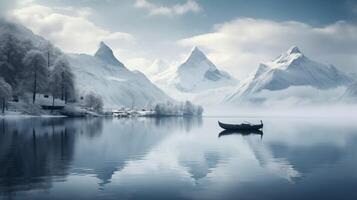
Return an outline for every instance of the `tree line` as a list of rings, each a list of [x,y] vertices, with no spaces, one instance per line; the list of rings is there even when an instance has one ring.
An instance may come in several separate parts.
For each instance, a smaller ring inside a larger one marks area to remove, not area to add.
[[[201,116],[203,112],[203,110],[202,106],[198,105],[195,105],[189,101],[184,101],[186,102],[181,102],[175,103],[169,102],[156,104],[154,108],[155,114],[159,116]]]
[[[43,44],[39,47],[34,45],[31,41],[20,39],[10,34],[4,34],[0,36],[0,101],[3,113],[8,101],[15,96],[26,100],[35,105],[37,94],[50,94],[52,97],[52,105],[54,102],[55,98],[61,99],[66,103],[69,101],[75,100],[75,95],[74,76],[71,70],[68,62],[63,54],[49,43]],[[31,94],[31,102],[28,98],[28,94]]]

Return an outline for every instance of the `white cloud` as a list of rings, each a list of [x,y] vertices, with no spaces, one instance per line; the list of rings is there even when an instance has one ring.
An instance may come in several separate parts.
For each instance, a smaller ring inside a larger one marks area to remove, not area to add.
[[[170,7],[168,6],[158,5],[150,2],[146,0],[136,0],[135,7],[144,9],[148,10],[150,16],[151,15],[161,15],[170,16],[179,15],[183,15],[190,12],[194,13],[198,13],[201,9],[200,5],[195,1],[193,0],[189,0],[185,2],[187,3],[181,4],[176,4]]]
[[[287,49],[291,46],[296,45],[309,57],[315,60],[336,65],[336,66],[345,70],[357,72],[357,35],[357,25],[341,21],[321,27],[315,27],[304,23],[293,21],[279,22],[268,20],[245,18],[241,18],[226,23],[215,26],[213,32],[203,34],[180,40],[177,43],[183,46],[200,46],[209,53],[208,57],[220,67],[224,68],[240,79],[244,78],[258,67],[259,63],[271,60]]]
[[[310,86],[293,86],[286,89],[277,91],[264,90],[261,92],[253,96],[253,98],[262,98],[267,100],[262,104],[267,107],[272,107],[277,105],[285,107],[293,107],[297,105],[302,106],[323,105],[327,105],[334,104],[339,101],[341,97],[345,92],[346,88],[342,86],[335,88],[326,90],[322,90],[314,88]]]
[[[79,9],[75,9],[70,7],[52,8],[41,5],[32,4],[24,7],[20,7],[12,11],[10,15],[11,18],[19,22],[29,28],[35,33],[45,37],[66,52],[87,53],[93,53],[97,48],[100,41],[104,41],[116,47],[132,44],[135,40],[131,34],[122,32],[112,32],[98,26],[91,22],[88,18],[91,14],[91,10],[87,8]]]
[[[78,53],[84,53],[93,54],[97,49],[100,41],[105,41],[113,50],[115,55],[130,68],[131,67],[138,69],[140,67],[145,64],[149,65],[150,61],[135,54],[136,42],[136,38],[131,34],[123,32],[114,32],[95,25],[89,18],[93,12],[93,10],[89,8],[58,7],[49,7],[33,3],[28,0],[29,3],[23,3],[14,5],[12,10],[8,14],[10,18],[24,25],[32,30],[36,34],[40,35],[49,40],[65,52]]]
[[[0,17],[3,17],[8,14],[9,10],[13,9],[16,5],[16,1],[12,0],[4,0],[0,1]]]

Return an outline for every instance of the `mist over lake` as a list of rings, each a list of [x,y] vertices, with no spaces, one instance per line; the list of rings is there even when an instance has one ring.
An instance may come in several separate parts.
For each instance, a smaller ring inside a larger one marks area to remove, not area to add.
[[[357,200],[357,20],[357,0],[301,0],[297,1],[275,0],[254,1],[174,0],[0,0],[0,199],[69,200],[157,199],[268,200]]]

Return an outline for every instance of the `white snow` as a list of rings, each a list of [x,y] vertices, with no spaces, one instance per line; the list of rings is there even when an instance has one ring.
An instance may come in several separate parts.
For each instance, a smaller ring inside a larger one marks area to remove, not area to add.
[[[0,119],[12,119],[29,118],[63,118],[68,116],[62,115],[35,115],[23,114],[22,112],[16,111],[6,111],[4,115],[2,114],[0,114]]]
[[[83,54],[68,54],[67,56],[72,68],[74,75],[75,73],[76,86],[83,97],[86,93],[93,92],[101,96],[103,100],[105,109],[110,109],[123,107],[143,107],[149,104],[153,104],[161,102],[171,101],[172,99],[147,79],[145,75],[137,71],[130,71],[123,65],[114,65],[117,59],[113,55],[111,50],[108,50],[109,47],[102,42],[99,49],[100,55],[99,57],[97,51],[96,56],[94,56]],[[106,56],[103,52],[108,54]]]
[[[2,35],[8,33],[20,40],[23,41],[31,41],[33,45],[40,49],[42,51],[48,51],[48,47],[52,45],[49,41],[42,37],[33,33],[31,30],[24,26],[23,25],[8,21],[3,18],[0,17],[0,35]],[[55,54],[59,54],[62,52],[57,48],[55,47],[51,50],[53,50]]]
[[[174,80],[174,83],[177,89],[186,92],[194,92],[231,85],[237,84],[234,78],[233,78],[225,72],[218,70],[216,66],[203,54],[196,46],[192,51],[190,55],[185,62],[178,67],[176,76]]]
[[[125,67],[114,55],[112,49],[103,42],[100,42],[99,48],[96,52],[94,56],[99,59],[107,63],[107,64],[119,67]]]
[[[206,56],[202,51],[195,47],[191,52],[185,62],[181,64],[178,68],[170,68],[163,72],[157,75],[153,78],[154,82],[163,87],[166,92],[172,93],[167,90],[177,90],[178,92],[191,93],[197,93],[215,88],[225,87],[235,85],[237,84],[237,81],[227,73],[218,69]]]
[[[352,81],[351,77],[333,66],[324,64],[311,60],[301,53],[300,49],[298,47],[294,46],[273,61],[261,64],[255,74],[251,76],[244,81],[242,81],[234,93],[226,97],[225,101],[232,102],[238,102],[244,99],[249,99],[249,97],[264,90],[273,91],[280,91],[288,88],[292,86],[310,86],[317,89],[323,90],[335,88],[349,85]]]
[[[151,80],[167,93],[169,95],[180,101],[190,100],[194,103],[206,106],[220,104],[225,96],[232,93],[234,88],[237,86],[238,81],[227,73],[218,69],[206,56],[202,51],[196,47],[193,48],[188,57],[182,64],[176,67],[159,60],[155,61],[150,68],[154,74],[150,76]],[[160,69],[164,69],[160,73]]]

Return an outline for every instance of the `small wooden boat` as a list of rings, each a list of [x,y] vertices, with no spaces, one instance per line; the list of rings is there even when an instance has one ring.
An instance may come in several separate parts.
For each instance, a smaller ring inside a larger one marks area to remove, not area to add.
[[[222,123],[218,121],[219,126],[224,129],[229,130],[259,130],[263,128],[263,123],[261,120],[261,124],[241,123],[243,124],[228,124]]]
[[[263,136],[263,132],[260,130],[223,130],[223,131],[219,133],[218,137],[220,137],[230,135],[241,135],[245,136],[250,135],[260,135],[261,137]]]

